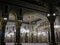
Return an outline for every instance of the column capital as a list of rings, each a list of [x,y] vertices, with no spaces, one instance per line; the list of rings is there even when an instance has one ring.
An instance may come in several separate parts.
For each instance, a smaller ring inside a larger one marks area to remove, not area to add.
[[[54,22],[56,18],[56,15],[55,17],[52,13],[49,17],[48,15],[47,17],[50,23],[54,23]]]

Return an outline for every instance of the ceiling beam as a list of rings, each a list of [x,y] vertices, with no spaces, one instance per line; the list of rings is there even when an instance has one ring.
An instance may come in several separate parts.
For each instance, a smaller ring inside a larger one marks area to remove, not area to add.
[[[44,13],[48,13],[49,12],[47,8],[40,6],[33,4],[27,2],[15,0],[11,1],[13,0],[0,0],[0,3],[2,3],[10,5],[16,6],[29,9],[42,12]]]

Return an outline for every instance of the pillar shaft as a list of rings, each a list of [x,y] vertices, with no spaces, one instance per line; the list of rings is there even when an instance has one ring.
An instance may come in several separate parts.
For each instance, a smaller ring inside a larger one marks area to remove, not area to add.
[[[5,24],[2,28],[1,35],[2,33],[1,38],[1,45],[5,45],[4,38],[5,40]]]
[[[20,35],[21,23],[18,27],[17,29],[16,27],[16,40],[15,45],[21,45],[20,42]]]
[[[16,43],[20,43],[20,28],[16,28]]]
[[[48,30],[48,41],[50,44],[50,32]]]
[[[18,17],[17,22],[16,33],[16,43],[15,41],[16,44],[14,45],[22,45],[20,42],[20,34],[21,24],[22,24],[21,20],[23,20],[22,14],[22,10],[21,8],[18,16],[17,14],[17,19]],[[21,21],[18,21],[19,20]]]
[[[56,15],[52,15],[55,13],[55,7],[53,5],[49,5],[49,8],[50,16],[48,16],[48,19],[50,23],[50,27],[51,31],[50,29],[51,34],[50,32],[51,35],[50,40],[51,38],[50,45],[57,45],[55,41],[55,37],[54,30],[54,22],[56,18]]]
[[[54,23],[52,23],[50,24],[51,30],[51,43],[54,45],[55,45],[55,38],[54,27]]]
[[[4,38],[5,40],[5,27],[7,22],[8,21],[3,18],[8,18],[8,5],[3,4],[1,5],[2,15],[2,20],[1,25],[2,23],[1,35],[1,44],[0,42],[1,45],[5,45]]]
[[[58,45],[58,33],[56,31],[56,41],[57,45]]]

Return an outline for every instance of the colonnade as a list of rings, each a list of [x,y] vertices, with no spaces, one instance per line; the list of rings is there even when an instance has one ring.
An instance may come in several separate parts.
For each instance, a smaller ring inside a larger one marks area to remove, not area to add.
[[[8,5],[6,4],[1,4],[1,9],[2,13],[1,17],[3,18],[0,18],[1,26],[2,26],[1,29],[1,40],[0,38],[1,42],[0,40],[0,45],[6,45],[4,41],[5,29],[6,24],[7,24],[9,12]],[[48,16],[47,17],[50,23],[50,25],[51,31],[50,29],[51,35],[50,41],[51,40],[50,42],[49,40],[49,45],[57,45],[55,41],[54,26],[54,22],[56,17],[57,16],[52,14],[56,13],[53,11],[55,11],[53,6],[54,5],[50,6],[49,11],[50,15]],[[16,16],[15,22],[16,28],[16,38],[15,45],[21,45],[20,42],[20,29],[23,19],[22,12],[22,8],[20,8],[20,14]]]
[[[1,28],[0,26],[1,30],[0,28],[1,32],[1,34],[0,37],[1,35],[0,41],[0,45],[6,45],[5,40],[4,42],[5,34],[5,29],[8,19],[9,21],[8,15],[9,17],[9,10],[8,5],[0,4],[1,5],[0,9],[1,7],[2,14],[0,15],[1,19],[0,17]],[[22,8],[20,8],[20,18],[18,14],[15,19],[16,32],[16,38],[15,45],[21,45],[20,42],[20,28],[22,23],[20,22],[22,22],[22,18],[23,18],[21,14]]]

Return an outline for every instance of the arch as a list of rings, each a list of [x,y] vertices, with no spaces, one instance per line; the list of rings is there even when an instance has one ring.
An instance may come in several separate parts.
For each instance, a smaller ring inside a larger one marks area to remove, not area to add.
[[[16,12],[12,10],[12,11],[9,12],[9,20],[13,20],[17,19],[17,13]]]

